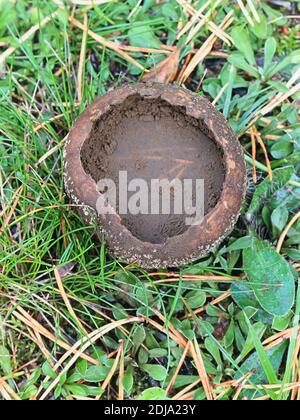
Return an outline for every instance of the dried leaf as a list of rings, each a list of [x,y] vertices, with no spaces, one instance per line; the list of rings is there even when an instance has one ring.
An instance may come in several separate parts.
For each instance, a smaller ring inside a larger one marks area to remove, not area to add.
[[[178,70],[180,54],[180,50],[176,50],[175,52],[171,54],[165,59],[156,66],[148,73],[143,76],[143,81],[148,81],[164,83],[168,83],[176,74]]]
[[[75,269],[76,263],[74,262],[72,262],[58,268],[57,269],[61,278],[62,279],[63,279],[70,276],[72,274],[74,267]]]

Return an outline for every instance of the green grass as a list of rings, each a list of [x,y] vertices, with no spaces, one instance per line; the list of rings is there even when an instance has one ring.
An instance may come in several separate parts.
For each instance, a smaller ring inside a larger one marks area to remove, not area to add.
[[[161,44],[183,46],[185,37],[176,42],[179,21],[188,22],[183,9],[175,0],[160,2],[148,0],[128,19],[137,1],[112,1],[96,7],[68,6],[20,46],[18,40],[31,27],[59,8],[54,1],[36,0],[0,1],[0,54],[13,45],[17,50],[0,64],[0,212],[2,216],[0,227],[0,385],[0,398],[74,399],[80,397],[118,399],[120,371],[124,365],[124,398],[171,398],[200,378],[194,359],[188,354],[173,386],[165,392],[183,353],[182,343],[197,339],[214,398],[229,399],[258,398],[289,399],[298,397],[298,389],[290,385],[300,380],[295,374],[299,368],[299,290],[294,300],[292,280],[298,290],[300,251],[300,220],[289,231],[278,258],[274,249],[286,225],[300,209],[300,145],[299,92],[280,103],[263,120],[259,113],[276,95],[287,91],[286,84],[300,67],[300,21],[284,17],[292,12],[274,6],[271,2],[260,2],[261,23],[251,27],[235,2],[225,1],[216,10],[212,20],[219,26],[227,12],[234,10],[235,20],[227,32],[233,36],[234,46],[216,43],[213,50],[229,54],[226,58],[208,56],[187,79],[186,87],[213,101],[224,86],[228,84],[217,105],[240,138],[249,170],[248,194],[241,219],[229,238],[213,253],[189,266],[174,270],[177,277],[175,282],[155,283],[168,277],[154,277],[142,269],[111,258],[94,234],[93,227],[86,227],[65,195],[63,181],[63,140],[78,116],[95,97],[122,83],[141,80],[142,73],[118,54],[105,48],[89,36],[87,40],[82,102],[78,105],[78,68],[83,32],[71,25],[67,19],[72,13],[81,22],[86,11],[90,28],[99,35],[124,44],[156,48]],[[252,157],[249,130],[253,120],[266,145],[274,176],[272,184],[268,179],[265,157],[259,146],[255,163]],[[148,70],[165,56],[138,53],[131,55]],[[63,285],[76,316],[71,316],[55,279],[54,269],[59,270]],[[79,350],[85,341],[87,345],[88,362],[77,353],[77,361],[66,351],[76,343]],[[194,49],[199,49],[210,33],[207,24],[194,36]],[[266,264],[258,272],[245,263],[250,252]],[[228,276],[232,281],[200,281],[196,276]],[[206,399],[201,382],[192,389],[194,399]],[[119,361],[108,387],[103,391],[103,385],[117,357]],[[193,46],[190,42],[181,50],[180,69]],[[253,162],[258,168],[258,185],[254,184],[251,170]],[[278,287],[285,296],[277,305],[276,295]],[[210,305],[211,301],[231,292],[218,304]],[[261,239],[267,240],[272,246],[264,249]],[[206,1],[195,1],[193,5],[198,8]],[[274,335],[281,332],[283,338],[277,342]],[[282,35],[286,25],[290,30],[289,35]],[[257,252],[253,241],[260,237]],[[298,2],[289,2],[297,11]],[[196,277],[191,281],[185,281],[188,275]],[[196,309],[205,308],[198,316]]]

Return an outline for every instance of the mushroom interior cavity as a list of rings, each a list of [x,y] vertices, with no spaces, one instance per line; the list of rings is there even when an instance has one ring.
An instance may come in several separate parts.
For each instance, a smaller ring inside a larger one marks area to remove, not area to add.
[[[186,222],[190,214],[185,208],[184,195],[182,193],[182,213],[178,214],[178,190],[170,187],[170,210],[168,214],[164,214],[163,202],[166,198],[166,190],[159,188],[160,205],[158,213],[153,214],[151,204],[155,198],[153,188],[153,182],[179,180],[184,189],[184,181],[192,180],[193,187],[191,201],[196,206],[196,180],[204,180],[204,214],[207,215],[217,204],[221,196],[225,177],[225,172],[222,153],[215,142],[212,134],[202,121],[187,115],[185,107],[173,106],[161,99],[145,98],[139,95],[131,95],[122,104],[114,105],[95,122],[90,135],[81,149],[81,161],[86,173],[90,175],[96,183],[105,179],[111,179],[116,186],[116,211],[120,214],[123,224],[134,236],[142,241],[157,244],[165,243],[168,239],[182,234],[188,230],[189,226]],[[143,180],[148,189],[142,208],[142,214],[120,212],[119,190],[124,193],[124,180],[132,191],[127,191],[127,199],[138,206],[137,197],[141,197],[141,192],[132,187],[138,185],[137,180]],[[177,206],[174,199],[176,196]]]

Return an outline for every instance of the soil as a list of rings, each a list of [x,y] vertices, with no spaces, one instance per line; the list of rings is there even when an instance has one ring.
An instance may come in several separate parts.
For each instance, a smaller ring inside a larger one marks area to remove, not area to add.
[[[81,151],[81,159],[85,171],[97,182],[105,178],[112,179],[119,187],[119,171],[128,171],[128,182],[136,178],[145,180],[149,186],[152,179],[167,179],[171,182],[174,178],[182,179],[204,179],[205,191],[205,214],[209,213],[216,205],[221,195],[225,177],[225,173],[222,154],[213,140],[213,136],[205,126],[198,120],[186,115],[185,108],[175,107],[160,99],[149,99],[134,95],[121,104],[112,106],[109,111],[96,122],[89,139],[85,142]],[[149,215],[122,215],[122,222],[131,232],[134,236],[143,241],[155,244],[164,243],[167,239],[184,233],[188,228],[186,224],[186,214],[176,215],[172,205],[170,214]],[[129,199],[135,194],[128,193]],[[117,201],[117,210],[119,213],[119,205]]]

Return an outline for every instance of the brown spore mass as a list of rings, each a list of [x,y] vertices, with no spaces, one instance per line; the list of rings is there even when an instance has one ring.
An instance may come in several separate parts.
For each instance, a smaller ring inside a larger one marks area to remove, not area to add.
[[[225,178],[225,173],[222,153],[213,140],[213,136],[209,129],[198,119],[188,116],[184,107],[172,106],[162,99],[148,99],[134,94],[121,104],[112,106],[102,117],[95,122],[90,136],[83,146],[81,152],[81,160],[85,171],[93,178],[96,183],[105,178],[112,179],[119,189],[119,171],[127,171],[129,182],[134,179],[142,179],[146,181],[150,192],[151,179],[167,179],[171,181],[175,179],[204,179],[205,195],[205,214],[209,213],[217,204],[221,195]],[[132,214],[121,215],[123,225],[137,238],[143,241],[158,244],[164,243],[167,239],[184,233],[189,227],[186,223],[187,214],[178,215],[174,213],[174,206],[171,204],[171,213],[166,215],[162,214],[156,215],[148,214],[130,215]],[[128,193],[129,200],[135,192]],[[119,212],[119,202],[115,211]],[[195,196],[192,201],[195,205]]]

